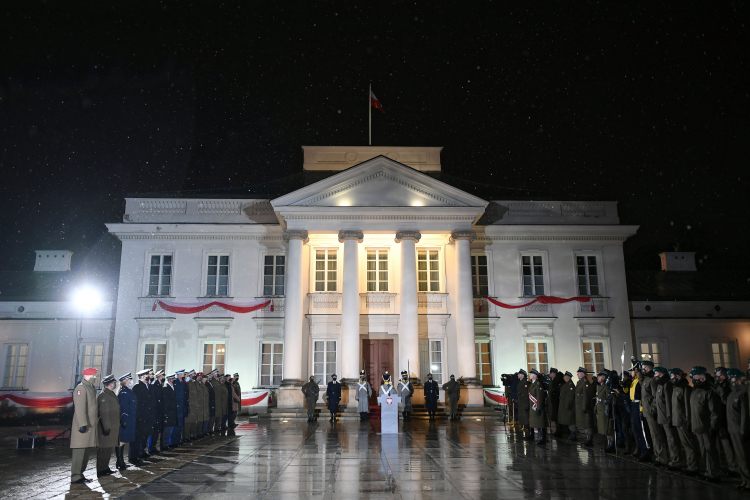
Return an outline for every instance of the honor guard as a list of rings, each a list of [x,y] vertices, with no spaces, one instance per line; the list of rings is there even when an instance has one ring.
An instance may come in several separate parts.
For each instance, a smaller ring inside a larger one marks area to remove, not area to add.
[[[526,432],[525,440],[534,440],[533,431],[530,432],[530,408],[529,389],[531,384],[528,379],[528,375],[526,371],[521,368],[518,373],[518,377],[519,381],[517,386],[518,410],[518,417],[519,425],[522,426],[521,431],[523,437]]]
[[[710,482],[719,482],[720,467],[719,454],[717,444],[717,439],[720,420],[721,400],[706,377],[706,369],[701,366],[695,366],[691,371],[690,375],[693,380],[693,389],[690,399],[690,418],[691,430],[695,433],[706,470],[704,479]]]
[[[97,449],[98,441],[98,433],[95,427],[98,422],[98,409],[95,382],[95,378],[98,370],[94,368],[87,368],[82,371],[83,379],[75,388],[73,392],[74,415],[71,426],[71,435],[70,446],[72,450],[71,483],[81,484],[93,481],[84,477],[83,473],[86,468],[90,452]]]
[[[657,386],[653,369],[655,364],[649,360],[641,361],[641,380],[640,378],[642,400],[641,405],[642,411],[647,423],[652,440],[652,450],[658,465],[666,465],[669,461],[666,439],[663,428],[658,422],[658,418],[656,408],[656,399]]]
[[[695,435],[691,432],[689,411],[692,388],[685,377],[685,373],[679,368],[674,368],[668,371],[671,378],[672,389],[671,420],[676,430],[681,446],[686,458],[687,469],[683,473],[688,476],[696,476],[699,471],[699,446]]]
[[[728,399],[732,391],[725,367],[722,366],[715,368],[714,373],[715,380],[714,389],[719,396],[723,407],[720,411],[720,420],[718,438],[724,453],[728,469],[727,476],[732,477],[739,477],[739,475],[733,444],[728,432],[727,423],[727,409]]]
[[[238,381],[239,375],[238,373],[234,373],[229,382],[230,387],[231,389],[232,411],[229,417],[229,423],[228,427],[232,430],[238,426],[235,422],[236,417],[241,409],[241,395],[240,386]]]
[[[181,445],[185,423],[185,386],[183,382],[185,375],[185,370],[182,369],[175,372],[175,379],[173,383],[173,387],[175,394],[177,413],[177,423],[173,428],[169,440],[169,445],[171,449]]]
[[[546,426],[545,404],[546,396],[547,395],[538,378],[541,374],[535,369],[529,370],[529,379],[530,383],[529,390],[529,402],[530,408],[529,423],[530,427],[536,435],[536,444],[540,445],[544,444],[544,430]]]
[[[130,458],[130,462],[137,465],[143,459],[147,457],[145,450],[147,446],[149,438],[153,431],[153,411],[152,400],[148,383],[149,374],[149,370],[145,369],[136,373],[138,381],[133,388],[133,392],[137,398],[136,429],[136,437],[133,443],[129,454]]]
[[[576,441],[576,425],[575,396],[575,385],[572,379],[573,377],[571,372],[567,371],[562,376],[563,383],[560,387],[560,396],[558,408],[557,422],[560,426],[569,429],[569,434],[568,441]]]
[[[457,411],[459,398],[460,398],[460,385],[455,379],[455,375],[450,375],[450,380],[444,384],[443,384],[442,388],[445,392],[447,396],[450,407],[450,420],[458,420],[459,418]]]
[[[216,409],[216,392],[214,386],[215,382],[214,377],[218,374],[218,370],[213,370],[206,375],[204,383],[208,393],[208,424],[205,429],[206,434],[212,435],[215,431]]]
[[[214,432],[223,435],[226,428],[224,422],[227,411],[227,402],[228,394],[225,384],[223,383],[224,375],[218,373],[218,370],[215,370],[212,383],[214,389],[215,399],[215,409]]]
[[[438,383],[433,380],[433,376],[430,372],[427,376],[427,380],[424,385],[425,406],[429,416],[429,421],[434,421],[437,409],[437,405],[439,398],[439,393],[440,389]]]
[[[154,406],[154,426],[149,445],[149,453],[153,455],[160,455],[163,450],[156,449],[159,442],[159,437],[162,433],[164,415],[163,392],[164,370],[161,369],[156,372],[150,372],[150,378],[151,382],[150,389]]]
[[[413,386],[408,378],[408,372],[404,370],[401,373],[401,379],[398,385],[398,394],[401,398],[402,410],[402,416],[403,420],[410,420],[410,414],[412,410],[412,406],[411,399],[414,392]]]
[[[124,471],[128,466],[124,459],[124,445],[129,444],[129,460],[132,464],[137,457],[134,453],[134,442],[136,438],[136,424],[137,402],[136,396],[130,388],[132,381],[132,377],[131,372],[123,375],[119,378],[120,388],[118,395],[118,399],[120,407],[120,427],[119,446],[114,450],[117,458],[117,468]]]
[[[107,375],[102,381],[103,390],[97,397],[99,424],[97,427],[98,438],[97,455],[97,476],[101,477],[112,474],[115,472],[109,468],[109,464],[113,449],[119,448],[119,437],[121,409],[118,398],[114,392],[116,381],[114,375]]]
[[[391,376],[387,370],[382,376],[382,380],[383,382],[381,386],[379,391],[379,395],[390,396],[397,395],[397,391],[391,382]]]
[[[372,394],[372,390],[369,384],[366,380],[366,373],[364,369],[360,373],[359,380],[357,383],[355,399],[358,403],[358,411],[360,415],[360,421],[362,422],[366,421],[369,411],[369,399]]]
[[[680,440],[677,429],[673,426],[672,405],[672,398],[673,386],[671,383],[667,369],[663,367],[654,367],[656,386],[655,403],[656,407],[657,423],[662,427],[665,438],[669,459],[668,463],[663,463],[662,467],[670,471],[679,471],[681,466],[681,457]]]
[[[162,387],[163,395],[163,415],[162,428],[161,449],[162,451],[171,449],[170,439],[174,428],[178,426],[178,418],[177,395],[175,384],[180,384],[175,374],[167,376]]]
[[[547,417],[550,423],[551,433],[554,428],[554,432],[553,436],[558,437],[562,436],[562,429],[558,422],[559,401],[560,395],[560,388],[563,383],[563,375],[555,368],[550,368],[550,381],[547,400]]]
[[[746,443],[746,438],[748,430],[748,387],[741,382],[744,375],[739,369],[731,369],[727,370],[727,374],[731,387],[731,392],[728,397],[726,406],[727,416],[728,431],[735,453],[735,458],[739,472],[741,476],[741,483],[739,488],[744,491],[750,490],[750,472],[748,469]]]
[[[341,384],[337,380],[337,375],[333,373],[332,379],[327,386],[326,396],[327,406],[331,416],[330,421],[335,423],[338,410],[338,406],[341,399]]]
[[[576,428],[585,430],[586,436],[586,440],[582,445],[588,447],[593,446],[594,403],[596,395],[596,387],[594,383],[588,381],[586,368],[581,367],[577,370],[578,382],[576,385],[576,397],[575,401],[576,411]]]
[[[596,402],[594,410],[596,418],[597,433],[606,436],[607,444],[604,451],[608,453],[615,451],[614,440],[614,431],[612,423],[613,416],[611,413],[612,408],[611,403],[612,394],[610,388],[605,385],[605,382],[610,373],[606,369],[601,371],[597,374],[596,395]]]
[[[316,419],[315,406],[319,397],[320,388],[316,382],[314,376],[310,376],[309,381],[301,387],[304,397],[307,410],[307,422],[312,422]]]
[[[185,420],[186,424],[186,441],[190,442],[198,437],[198,432],[197,427],[199,415],[201,411],[198,398],[198,390],[197,373],[192,369],[188,374],[186,378],[188,386],[188,396],[187,400],[189,404],[187,415]]]

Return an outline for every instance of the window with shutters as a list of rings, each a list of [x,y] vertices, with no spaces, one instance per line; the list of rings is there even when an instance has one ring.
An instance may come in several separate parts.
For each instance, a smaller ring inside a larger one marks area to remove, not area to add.
[[[315,292],[337,292],[337,250],[316,250],[315,261]]]
[[[284,296],[285,267],[285,256],[279,255],[266,255],[264,259],[263,296]]]
[[[367,292],[388,292],[388,254],[387,250],[367,250],[367,271],[366,275],[367,281]]]

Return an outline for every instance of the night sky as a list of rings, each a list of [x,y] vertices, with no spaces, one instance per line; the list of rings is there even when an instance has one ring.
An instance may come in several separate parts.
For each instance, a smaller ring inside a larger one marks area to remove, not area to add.
[[[249,192],[262,192],[266,182],[301,172],[303,145],[366,145],[368,92],[370,82],[387,114],[373,113],[373,145],[443,146],[442,162],[445,173],[474,182],[479,193],[515,193],[529,199],[619,200],[621,223],[641,225],[638,235],[625,244],[627,264],[631,269],[659,269],[658,253],[675,247],[698,251],[699,267],[749,274],[748,165],[750,137],[749,6],[742,2],[709,2],[698,8],[686,2],[604,3],[562,2],[532,10],[512,8],[502,2],[331,3],[304,2],[281,8],[286,2],[197,3],[183,2],[23,2],[5,3],[0,28],[0,270],[31,270],[36,249],[69,249],[98,273],[117,271],[120,248],[103,223],[121,221],[127,193],[247,187]]]

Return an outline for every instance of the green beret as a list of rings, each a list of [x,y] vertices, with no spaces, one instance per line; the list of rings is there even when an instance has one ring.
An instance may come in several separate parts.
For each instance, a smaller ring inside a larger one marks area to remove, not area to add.
[[[668,370],[666,368],[659,366],[657,367],[655,367],[654,370],[656,372],[660,372],[666,374],[668,373]]]
[[[690,376],[692,377],[696,375],[705,375],[707,371],[705,367],[699,366],[694,366],[690,372]]]
[[[641,362],[641,365],[646,366],[654,367],[654,363],[651,361],[646,360]]]
[[[731,378],[740,377],[744,376],[744,373],[738,369],[732,368],[731,368],[727,370],[728,376],[731,380]]]
[[[667,372],[671,375],[679,375],[684,374],[683,370],[682,370],[679,368],[674,368],[672,369],[671,369]]]
[[[715,374],[720,372],[721,371],[727,371],[727,368],[726,368],[722,366],[715,368],[714,372]]]

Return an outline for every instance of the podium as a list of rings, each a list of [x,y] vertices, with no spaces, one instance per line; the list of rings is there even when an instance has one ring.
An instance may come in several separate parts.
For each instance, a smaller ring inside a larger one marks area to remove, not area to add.
[[[381,434],[398,434],[398,409],[401,399],[399,396],[393,395],[388,396],[381,394],[378,398],[378,403],[381,408]]]

